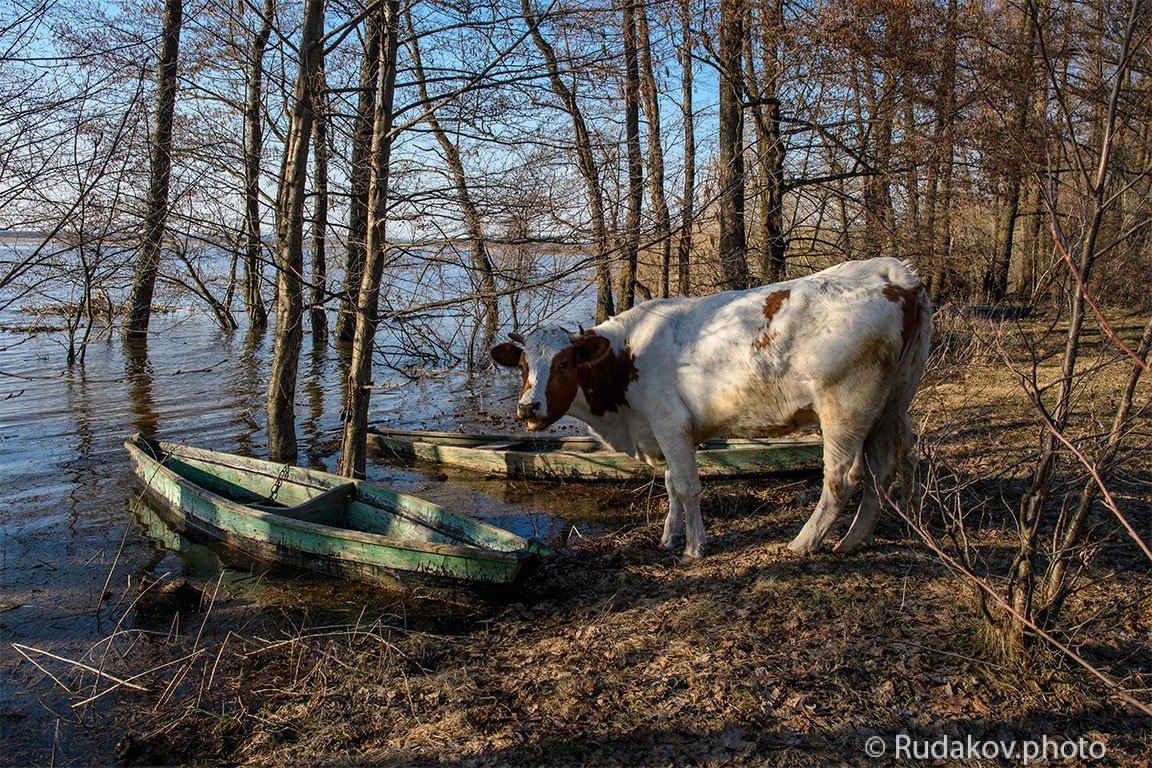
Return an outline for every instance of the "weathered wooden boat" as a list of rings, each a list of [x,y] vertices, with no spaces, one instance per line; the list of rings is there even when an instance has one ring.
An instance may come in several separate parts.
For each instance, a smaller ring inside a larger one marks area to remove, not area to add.
[[[596,438],[589,436],[532,436],[467,434],[372,427],[368,433],[368,441],[381,455],[463,469],[491,476],[505,476],[513,479],[584,481],[650,480],[658,470],[625,454],[607,450]],[[822,440],[818,437],[803,437],[795,439],[760,439],[746,438],[709,440],[698,447],[697,456],[701,478],[731,478],[757,476],[790,471],[815,470],[822,466]]]
[[[125,443],[135,474],[144,487],[146,499],[176,531],[191,538],[216,540],[250,556],[364,582],[396,586],[409,574],[454,583],[510,584],[524,579],[549,553],[548,547],[410,495],[397,493],[372,482],[350,480],[337,475],[166,442],[153,441],[135,435]]]

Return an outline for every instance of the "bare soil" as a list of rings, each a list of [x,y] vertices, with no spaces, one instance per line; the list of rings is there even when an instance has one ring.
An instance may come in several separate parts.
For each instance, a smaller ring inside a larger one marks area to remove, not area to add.
[[[890,751],[900,733],[925,741],[949,738],[1000,742],[1085,739],[1105,745],[1107,756],[1098,765],[1133,766],[1152,762],[1149,720],[1118,701],[1079,668],[1056,656],[1041,656],[1027,664],[1005,665],[987,645],[974,589],[940,562],[895,514],[882,519],[876,546],[858,555],[797,557],[784,547],[810,513],[819,491],[819,477],[804,476],[707,486],[703,499],[709,556],[687,564],[658,546],[665,502],[658,490],[632,495],[623,529],[592,539],[575,537],[523,592],[505,603],[480,601],[447,609],[419,596],[401,601],[350,585],[331,584],[303,604],[290,583],[277,587],[257,614],[223,590],[173,628],[163,609],[154,634],[135,632],[109,640],[108,673],[121,677],[152,670],[138,680],[148,692],[119,691],[120,759],[129,764],[550,766],[591,765],[751,765],[808,766],[913,764],[865,754],[869,738],[881,737]],[[983,562],[994,576],[1012,554],[1013,516],[1040,431],[1032,410],[1000,358],[995,338],[1010,346],[1012,332],[985,326],[942,327],[941,353],[915,406],[926,454],[968,511]],[[1117,536],[1086,564],[1082,590],[1068,607],[1065,640],[1146,702],[1152,684],[1152,647],[1149,562]],[[1146,538],[1152,531],[1147,411],[1133,436],[1130,460],[1116,482],[1118,495]],[[1078,409],[1111,419],[1108,396],[1127,368],[1118,362],[1078,398]],[[1007,765],[1019,761],[941,760],[914,764]],[[1089,365],[1113,356],[1098,349]],[[1106,532],[1110,520],[1102,514],[1095,525]],[[1054,375],[1050,357],[1039,375]]]

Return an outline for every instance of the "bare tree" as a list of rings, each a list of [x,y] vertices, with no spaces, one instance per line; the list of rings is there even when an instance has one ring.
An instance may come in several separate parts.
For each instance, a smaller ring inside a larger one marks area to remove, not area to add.
[[[389,179],[394,119],[393,106],[395,94],[400,15],[399,0],[387,0],[379,5],[380,24],[383,34],[379,52],[375,89],[370,160],[371,174],[367,223],[366,256],[359,293],[351,362],[344,394],[343,432],[339,473],[348,477],[364,477],[366,463],[366,436],[375,338],[378,322],[380,287],[386,255],[386,227],[388,211]]]
[[[719,115],[719,158],[720,214],[719,257],[724,288],[739,289],[747,287],[749,282],[745,225],[745,178],[743,148],[743,110],[745,93],[743,71],[743,59],[745,28],[745,0],[721,0],[719,7],[719,66],[720,70]]]
[[[531,0],[521,0],[521,12],[528,26],[535,44],[544,59],[550,85],[572,122],[578,167],[586,189],[592,222],[594,246],[594,258],[597,280],[597,297],[596,320],[601,322],[615,313],[611,285],[609,235],[599,168],[592,143],[592,138],[574,88],[565,82],[555,50],[542,34],[537,17],[530,4]]]
[[[764,0],[760,8],[759,18],[754,26],[761,34],[748,36],[748,87],[755,98],[750,100],[755,123],[759,209],[759,264],[761,281],[774,282],[783,279],[785,270],[786,237],[783,228],[783,201],[785,190],[785,148],[782,132],[779,87],[783,74],[779,39],[783,32],[783,0]],[[761,73],[756,72],[756,48],[760,47]]]
[[[252,37],[247,68],[246,96],[244,116],[244,252],[243,293],[250,329],[263,332],[267,325],[267,315],[261,290],[263,254],[261,227],[260,182],[263,147],[263,89],[264,55],[271,32],[275,9],[274,0],[265,0],[259,25]]]
[[[300,351],[303,333],[303,225],[309,145],[314,119],[314,87],[322,56],[323,0],[306,0],[298,56],[299,63],[293,96],[293,107],[283,159],[276,215],[276,256],[277,278],[276,326],[267,402],[267,416],[270,458],[275,461],[294,462],[298,451],[295,424],[295,395]]]
[[[178,81],[179,48],[183,10],[183,0],[165,0],[161,45],[157,68],[157,85],[156,104],[150,146],[151,169],[144,224],[144,230],[124,330],[127,338],[142,338],[147,336],[169,205],[168,199],[172,165],[172,137]]]
[[[682,37],[678,52],[681,63],[681,114],[684,137],[684,162],[680,230],[677,249],[677,292],[686,296],[690,289],[690,262],[692,247],[693,224],[695,216],[695,166],[696,154],[695,131],[695,116],[693,106],[693,90],[694,38],[691,26],[693,17],[691,0],[680,0],[680,22]]]
[[[984,288],[987,300],[994,302],[1003,300],[1008,293],[1016,226],[1021,204],[1021,194],[1028,156],[1027,141],[1030,114],[1033,108],[1035,32],[1035,9],[1031,0],[1026,0],[1020,10],[1018,30],[1015,38],[1010,42],[1007,78],[1010,109],[1006,134],[1007,141],[999,158],[1003,168],[1003,179],[995,232],[995,249],[984,277]]]
[[[648,186],[651,203],[654,228],[653,238],[659,251],[659,297],[669,297],[671,265],[671,219],[665,191],[665,163],[660,114],[661,103],[656,74],[656,65],[652,48],[652,37],[649,25],[648,3],[642,2],[636,6],[636,18],[640,49],[641,94],[647,126],[647,142]]]
[[[623,258],[624,268],[621,280],[620,309],[625,311],[635,304],[641,209],[643,204],[643,169],[640,142],[640,85],[638,51],[638,43],[635,0],[623,0],[622,9],[624,64],[624,98],[627,166],[627,210],[623,241]]]
[[[1051,385],[1040,385],[1035,353],[1031,372],[1017,368],[1020,381],[1036,408],[1043,429],[1029,488],[1021,499],[1018,512],[1019,545],[1008,573],[1003,599],[1009,610],[1003,613],[992,596],[981,595],[988,624],[1007,654],[1018,658],[1028,653],[1038,638],[1036,630],[1053,630],[1072,584],[1071,562],[1090,556],[1087,521],[1097,498],[1105,498],[1106,506],[1151,561],[1152,553],[1112,500],[1106,484],[1123,440],[1129,435],[1135,388],[1146,369],[1152,326],[1151,317],[1135,351],[1120,342],[1093,296],[1097,266],[1120,251],[1115,233],[1105,236],[1128,182],[1118,173],[1124,139],[1140,135],[1131,122],[1135,114],[1145,114],[1152,105],[1138,101],[1149,97],[1136,91],[1129,75],[1140,36],[1140,23],[1146,18],[1147,0],[1128,0],[1123,18],[1110,18],[1100,31],[1102,39],[1115,36],[1108,51],[1080,50],[1080,56],[1101,56],[1097,63],[1112,62],[1112,71],[1102,79],[1109,87],[1095,99],[1074,99],[1061,80],[1063,64],[1054,58],[1051,19],[1036,20],[1036,39],[1059,120],[1049,128],[1049,148],[1055,162],[1046,175],[1050,226],[1069,278],[1066,283],[1068,315],[1058,377]],[[1133,367],[1116,394],[1116,410],[1110,427],[1094,437],[1077,424],[1077,395],[1095,371],[1078,366],[1084,347],[1084,330],[1091,317],[1114,342],[1122,345]],[[1060,482],[1060,464],[1070,456],[1090,472],[1079,492]],[[1060,211],[1051,190],[1063,185]],[[1093,70],[1091,59],[1076,62],[1082,72]],[[1070,232],[1064,224],[1066,218],[1081,224]],[[1045,533],[1054,525],[1055,537]],[[1118,233],[1122,241],[1132,233]]]
[[[473,277],[483,317],[481,346],[487,348],[494,340],[499,323],[499,307],[494,267],[488,253],[487,241],[479,209],[472,196],[459,147],[453,142],[437,117],[434,102],[430,99],[417,35],[409,15],[410,45],[413,66],[422,103],[428,105],[425,119],[442,150],[462,214],[470,246]]]
[[[329,125],[328,92],[322,55],[316,74],[313,94],[315,111],[313,126],[313,209],[311,235],[311,275],[309,303],[310,326],[314,345],[326,344],[327,328],[327,317],[325,305],[327,300],[327,268],[326,245],[329,226]]]
[[[354,337],[356,322],[356,305],[363,269],[367,236],[367,217],[371,167],[370,159],[380,48],[383,31],[379,24],[380,14],[371,13],[365,21],[359,78],[358,99],[353,129],[349,179],[349,201],[348,230],[344,282],[335,332],[336,341],[342,345],[350,344]]]

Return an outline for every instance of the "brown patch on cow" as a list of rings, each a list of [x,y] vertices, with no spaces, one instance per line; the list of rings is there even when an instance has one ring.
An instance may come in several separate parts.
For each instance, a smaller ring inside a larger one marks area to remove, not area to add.
[[[631,382],[639,379],[639,372],[634,363],[634,356],[629,346],[625,346],[623,350],[618,352],[611,350],[606,354],[591,362],[582,364],[578,368],[579,385],[589,406],[590,412],[595,416],[602,416],[609,411],[614,412],[627,403],[626,393]]]
[[[578,379],[575,349],[569,346],[553,357],[547,385],[545,389],[546,423],[551,424],[565,415],[575,398]]]
[[[902,351],[907,349],[918,324],[919,312],[917,300],[919,294],[923,289],[922,285],[914,289],[910,289],[892,284],[886,284],[883,290],[884,297],[894,303],[901,303],[903,315],[902,340]]]
[[[778,335],[771,332],[770,328],[772,320],[782,307],[784,301],[790,297],[790,290],[783,290],[772,293],[765,299],[762,312],[765,318],[765,329],[753,344],[756,349],[763,349],[769,346]]]

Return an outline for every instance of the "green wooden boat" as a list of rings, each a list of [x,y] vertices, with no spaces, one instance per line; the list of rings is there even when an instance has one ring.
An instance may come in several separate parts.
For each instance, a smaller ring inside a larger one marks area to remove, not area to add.
[[[337,475],[166,442],[158,442],[135,435],[124,444],[149,504],[177,531],[192,539],[214,539],[253,557],[365,582],[393,586],[405,583],[404,576],[417,575],[454,583],[510,584],[524,579],[550,552],[543,544],[452,512],[430,502],[364,481],[352,481]]]
[[[372,427],[368,433],[368,441],[381,455],[463,469],[491,476],[503,476],[516,479],[582,481],[648,481],[658,470],[625,454],[609,451],[592,436],[540,436],[464,434]],[[819,437],[804,437],[796,439],[761,439],[743,438],[710,440],[699,446],[697,457],[701,478],[730,478],[758,476],[791,471],[816,470],[822,466],[823,443]]]

